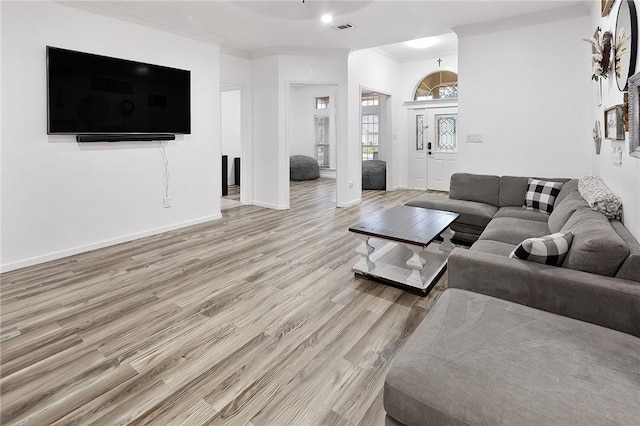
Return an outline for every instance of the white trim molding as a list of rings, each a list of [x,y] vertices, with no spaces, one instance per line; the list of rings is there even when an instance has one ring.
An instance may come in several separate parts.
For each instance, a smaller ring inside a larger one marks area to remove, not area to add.
[[[26,267],[83,253],[90,251],[128,242],[142,238],[151,236],[174,230],[207,222],[220,219],[222,218],[222,213],[211,215],[163,227],[148,230],[138,233],[127,235],[112,239],[97,242],[85,245],[63,250],[0,265],[0,272],[7,272]]]

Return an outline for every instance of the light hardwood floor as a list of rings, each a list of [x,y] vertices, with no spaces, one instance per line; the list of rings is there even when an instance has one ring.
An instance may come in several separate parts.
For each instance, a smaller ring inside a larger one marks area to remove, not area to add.
[[[321,179],[309,182],[291,182],[291,211],[276,211],[246,205],[223,212],[222,219],[8,273],[1,275],[1,424],[136,424],[179,425],[222,424],[367,425],[384,424],[382,389],[385,375],[399,347],[419,324],[446,284],[446,274],[427,298],[352,276],[357,241],[346,229],[367,216],[403,203],[422,192],[401,190],[392,192],[364,191],[362,204],[346,209],[335,209],[335,180]]]

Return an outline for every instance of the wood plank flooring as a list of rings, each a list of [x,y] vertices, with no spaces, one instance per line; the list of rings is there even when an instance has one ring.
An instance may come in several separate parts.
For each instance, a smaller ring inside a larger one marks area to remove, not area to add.
[[[25,424],[110,424],[202,425],[207,424],[384,425],[382,394],[384,378],[395,353],[424,317],[446,284],[446,274],[426,299],[394,288],[355,278],[350,268],[356,261],[356,240],[347,227],[422,193],[417,191],[364,191],[362,204],[346,209],[335,209],[335,180],[323,179],[291,183],[291,210],[280,212],[246,205],[223,212],[222,219],[3,274],[1,278],[1,424]]]

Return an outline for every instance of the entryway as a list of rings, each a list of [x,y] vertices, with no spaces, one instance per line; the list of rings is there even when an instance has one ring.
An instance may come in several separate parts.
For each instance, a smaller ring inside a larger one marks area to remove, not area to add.
[[[222,197],[220,203],[221,210],[225,210],[236,207],[241,206],[240,195],[240,168],[242,153],[242,93],[240,89],[221,90],[221,132],[222,174]]]
[[[289,205],[291,209],[303,207],[308,200],[293,195],[295,189],[305,188],[306,191],[317,192],[319,188],[334,187],[332,205],[336,204],[335,193],[337,162],[337,141],[338,85],[331,83],[319,83],[287,82],[287,105],[286,138],[288,156],[286,165],[290,167],[291,157],[295,157],[293,167],[297,167],[295,177],[287,173],[290,179],[297,179],[289,181]]]
[[[432,107],[421,109],[409,110],[409,131],[410,145],[413,149],[411,168],[413,189],[448,191],[451,174],[456,172],[459,164],[457,134],[457,106],[450,106],[446,107]]]
[[[361,132],[362,172],[362,190],[385,190],[390,187],[390,176],[391,154],[390,137],[391,126],[390,95],[369,89],[361,88],[360,124]]]

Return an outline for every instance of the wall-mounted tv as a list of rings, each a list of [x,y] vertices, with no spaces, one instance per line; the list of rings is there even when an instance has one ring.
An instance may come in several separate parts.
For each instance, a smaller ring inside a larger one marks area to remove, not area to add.
[[[87,133],[96,134],[169,133],[190,134],[190,71],[52,47],[47,46],[48,118],[48,134],[70,134]]]

